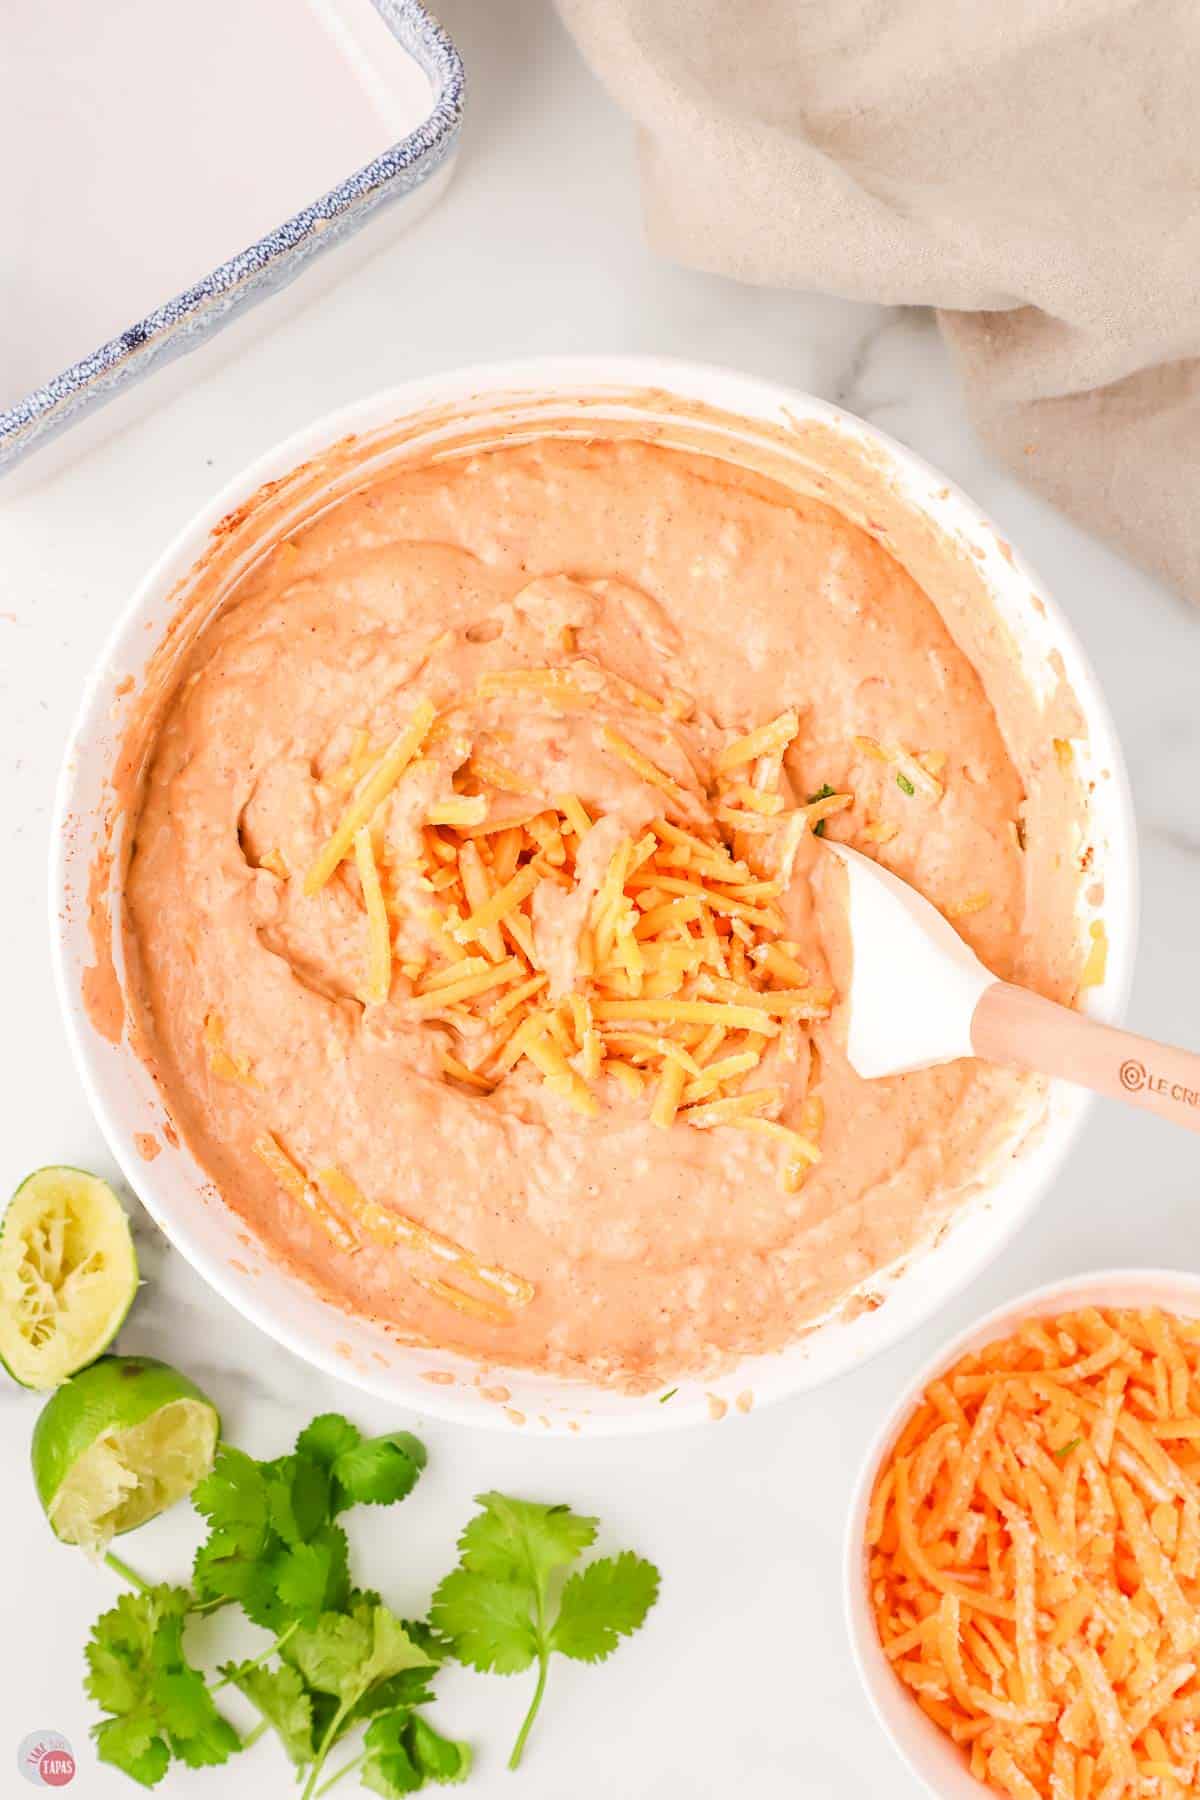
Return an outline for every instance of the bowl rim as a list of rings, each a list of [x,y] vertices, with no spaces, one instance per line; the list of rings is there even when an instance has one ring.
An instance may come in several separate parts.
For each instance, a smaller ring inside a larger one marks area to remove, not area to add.
[[[790,409],[881,448],[900,471],[937,486],[948,506],[997,543],[1006,542],[996,524],[956,483],[876,425],[812,394],[723,366],[655,354],[527,356],[455,367],[367,393],[298,428],[253,458],[177,529],[116,615],[82,690],[59,771],[51,835],[49,901],[55,987],[75,1066],[106,1141],[126,1180],[169,1239],[211,1288],[274,1341],[338,1380],[425,1414],[479,1427],[512,1428],[501,1407],[473,1405],[458,1386],[425,1384],[349,1362],[293,1327],[221,1258],[197,1243],[169,1206],[159,1206],[151,1171],[111,1112],[92,1067],[92,1048],[68,958],[69,823],[76,767],[122,642],[147,609],[196,563],[217,525],[264,485],[346,437],[420,414],[449,399],[526,400],[533,396],[561,395],[565,403],[657,392],[726,409],[753,426]],[[1106,873],[1106,913],[1119,913],[1128,924],[1110,951],[1108,979],[1095,998],[1098,1015],[1116,1023],[1124,1012],[1132,980],[1140,902],[1135,814],[1123,752],[1102,687],[1070,621],[1019,551],[1005,549],[1013,574],[1039,596],[1059,647],[1067,652],[1072,681],[1084,691],[1088,724],[1104,734],[1111,749],[1113,851]],[[897,1317],[864,1349],[847,1351],[838,1367],[810,1382],[793,1374],[762,1392],[755,1405],[767,1404],[836,1379],[918,1329],[987,1267],[1031,1216],[1076,1142],[1096,1097],[1081,1090],[1069,1090],[1059,1115],[1047,1124],[1041,1165],[1022,1203],[993,1221],[985,1243]],[[679,1383],[695,1389],[680,1406],[642,1405],[635,1412],[587,1417],[585,1435],[637,1435],[709,1423],[708,1391],[730,1387],[727,1375],[707,1381],[682,1375]],[[576,1419],[587,1412],[587,1398],[603,1391],[580,1383]]]
[[[939,1728],[922,1713],[884,1659],[875,1631],[865,1577],[863,1538],[871,1496],[880,1467],[924,1390],[965,1354],[1007,1335],[1027,1318],[1049,1316],[1081,1304],[1159,1304],[1164,1311],[1190,1311],[1200,1318],[1200,1272],[1149,1265],[1084,1270],[1025,1290],[993,1308],[951,1336],[908,1378],[876,1427],[856,1473],[849,1500],[842,1549],[842,1595],[844,1620],[854,1666],[876,1722],[905,1767],[937,1800],[994,1800],[994,1790],[973,1778]],[[1174,1297],[1147,1297],[1159,1288],[1172,1291]],[[895,1719],[913,1727],[901,1737]],[[948,1767],[932,1771],[930,1762],[944,1760]]]

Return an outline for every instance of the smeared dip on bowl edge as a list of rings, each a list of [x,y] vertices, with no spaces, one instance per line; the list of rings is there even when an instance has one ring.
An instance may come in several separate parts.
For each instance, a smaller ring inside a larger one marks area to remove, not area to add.
[[[1034,695],[965,555],[940,567],[931,525],[879,500],[877,534],[760,470],[608,420],[591,435],[463,440],[452,454],[395,463],[318,513],[339,457],[353,476],[353,444],[297,475],[314,515],[271,539],[272,488],[233,517],[145,681],[114,784],[123,825],[124,1019],[177,1127],[222,1194],[277,1258],[337,1302],[420,1343],[637,1390],[785,1345],[929,1240],[1045,1114],[1037,1080],[972,1061],[867,1085],[845,1063],[839,1007],[850,956],[838,883],[819,832],[876,855],[944,908],[995,973],[1068,1001],[1080,982],[1081,799],[1068,764],[1079,713],[1064,681]],[[242,567],[228,552],[250,523],[267,549]],[[114,979],[101,959],[92,1010],[112,1014]],[[933,578],[938,608],[901,564]]]

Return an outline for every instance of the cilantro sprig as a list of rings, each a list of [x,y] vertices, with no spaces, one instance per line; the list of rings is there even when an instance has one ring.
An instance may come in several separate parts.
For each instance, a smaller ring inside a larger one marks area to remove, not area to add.
[[[436,1589],[430,1614],[432,1626],[448,1640],[457,1659],[480,1671],[514,1675],[537,1664],[537,1685],[508,1763],[517,1769],[544,1695],[552,1653],[593,1663],[609,1656],[622,1637],[639,1630],[658,1595],[659,1573],[655,1566],[628,1551],[566,1574],[595,1540],[599,1522],[564,1505],[549,1506],[489,1492],[476,1497],[482,1510],[468,1523],[459,1541],[460,1563]]]
[[[210,1528],[194,1559],[192,1587],[150,1587],[115,1557],[111,1565],[138,1587],[96,1622],[87,1648],[87,1690],[108,1716],[94,1729],[98,1755],[149,1788],[161,1781],[173,1758],[191,1766],[221,1763],[270,1728],[304,1779],[302,1800],[312,1797],[331,1753],[362,1723],[368,1727],[361,1751],[323,1784],[327,1788],[357,1767],[364,1785],[385,1796],[412,1793],[427,1783],[462,1779],[470,1765],[470,1749],[440,1735],[416,1709],[434,1699],[431,1686],[443,1653],[428,1627],[405,1625],[371,1592],[353,1588],[342,1514],[357,1504],[391,1504],[409,1495],[426,1463],[424,1446],[407,1432],[367,1438],[339,1414],[314,1418],[288,1455],[263,1461],[225,1444],[191,1498]],[[273,1634],[267,1647],[248,1661],[222,1664],[213,1683],[189,1662],[182,1639],[187,1618],[237,1604],[252,1622]],[[243,1741],[218,1708],[215,1695],[227,1686],[238,1689],[260,1713],[261,1726]]]
[[[426,1461],[424,1446],[407,1432],[366,1439],[341,1415],[320,1415],[300,1434],[292,1455],[261,1462],[230,1446],[222,1446],[212,1472],[193,1490],[193,1505],[209,1520],[210,1534],[197,1553],[192,1573],[200,1602],[237,1601],[253,1622],[277,1632],[285,1623],[345,1607],[350,1591],[347,1539],[335,1519],[355,1503],[391,1504],[410,1493]]]
[[[597,1537],[598,1520],[569,1509],[485,1492],[459,1541],[460,1562],[435,1591],[428,1621],[402,1621],[374,1591],[354,1586],[342,1515],[357,1505],[390,1505],[410,1494],[426,1462],[424,1446],[404,1431],[367,1438],[339,1414],[314,1418],[287,1455],[263,1461],[225,1444],[191,1498],[209,1529],[194,1558],[192,1586],[150,1585],[114,1554],[106,1562],[135,1588],[95,1622],[88,1645],[86,1689],[105,1715],[93,1729],[98,1756],[151,1789],[175,1761],[190,1767],[222,1764],[268,1731],[276,1736],[301,1785],[299,1800],[315,1800],[356,1770],[365,1789],[392,1800],[427,1786],[464,1781],[473,1760],[469,1745],[441,1734],[425,1715],[439,1667],[450,1656],[480,1671],[509,1675],[537,1666],[536,1688],[509,1761],[517,1769],[543,1699],[552,1655],[597,1663],[642,1625],[659,1592],[656,1567],[628,1551],[578,1565]],[[210,1678],[191,1661],[184,1638],[191,1619],[232,1605],[271,1636],[265,1646],[246,1660],[224,1662]],[[223,1714],[217,1698],[230,1687],[251,1703],[261,1722],[243,1737]]]
[[[86,1690],[109,1716],[94,1731],[99,1759],[115,1764],[148,1788],[163,1777],[173,1756],[191,1767],[222,1764],[243,1745],[233,1726],[218,1712],[211,1689],[185,1656],[182,1639],[184,1621],[191,1607],[191,1596],[185,1588],[161,1585],[124,1595],[96,1622],[87,1649]]]

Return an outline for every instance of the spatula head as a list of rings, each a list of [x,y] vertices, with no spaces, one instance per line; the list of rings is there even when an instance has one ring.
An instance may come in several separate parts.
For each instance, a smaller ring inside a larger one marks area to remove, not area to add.
[[[852,951],[847,1056],[856,1073],[869,1079],[902,1073],[973,1055],[969,1026],[982,992],[996,979],[928,900],[890,871],[846,845],[825,840],[846,869]]]

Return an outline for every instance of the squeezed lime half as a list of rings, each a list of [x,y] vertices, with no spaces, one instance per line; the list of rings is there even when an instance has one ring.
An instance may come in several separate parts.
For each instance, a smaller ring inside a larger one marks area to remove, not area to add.
[[[135,1529],[186,1495],[212,1467],[220,1426],[218,1412],[206,1395],[186,1376],[166,1364],[147,1357],[104,1356],[59,1388],[44,1407],[34,1428],[30,1454],[35,1484],[50,1525],[61,1540],[99,1552],[113,1536]]]
[[[34,1171],[16,1190],[0,1222],[0,1361],[17,1382],[38,1390],[52,1389],[100,1356],[117,1333],[137,1292],[138,1269],[129,1221],[115,1191],[99,1177],[71,1167],[51,1166]]]

